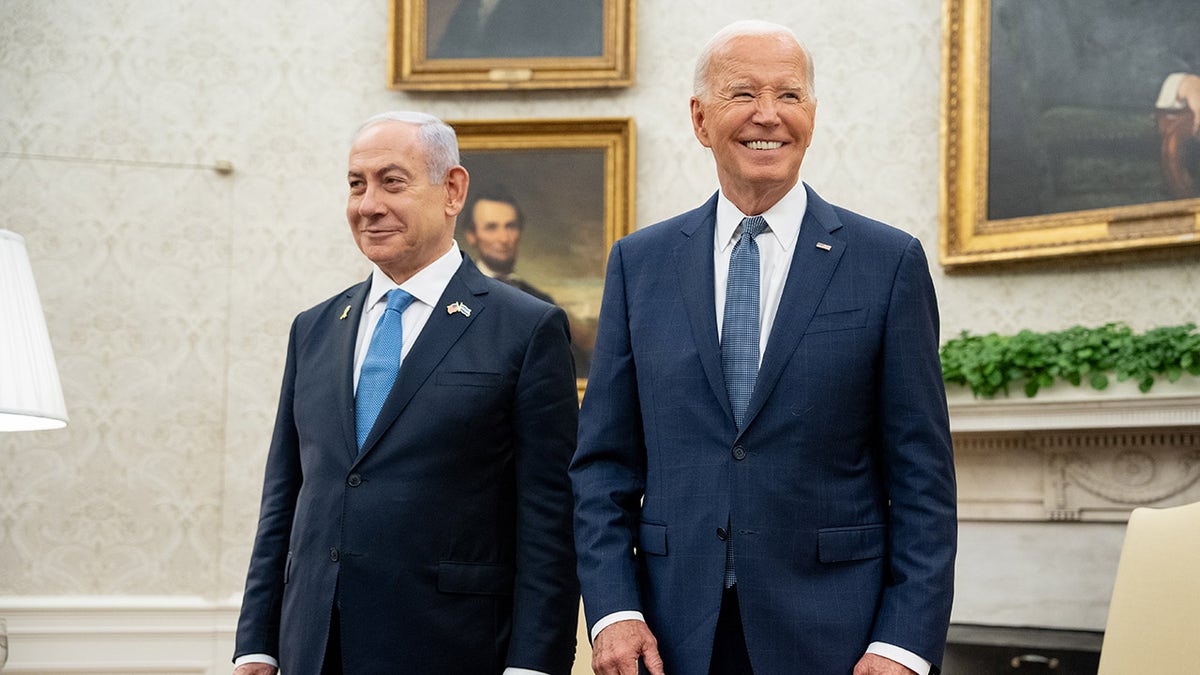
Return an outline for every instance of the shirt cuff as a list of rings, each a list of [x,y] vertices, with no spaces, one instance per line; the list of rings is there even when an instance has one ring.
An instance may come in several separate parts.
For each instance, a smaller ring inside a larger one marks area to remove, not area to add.
[[[598,634],[605,628],[617,622],[627,620],[636,620],[645,622],[644,615],[639,611],[618,611],[605,616],[596,622],[591,631],[590,638],[593,642]]]
[[[541,671],[537,671],[523,668],[508,667],[503,671],[502,675],[549,675]]]
[[[267,654],[255,653],[240,656],[235,659],[233,663],[235,668],[242,665],[252,663],[263,663],[278,668],[279,664],[275,658]]]
[[[1162,110],[1182,110],[1186,108],[1186,104],[1178,99],[1178,94],[1180,86],[1187,73],[1171,73],[1163,82],[1156,104],[1156,108]]]
[[[883,642],[871,642],[866,651],[899,663],[920,675],[929,675],[931,668],[931,663],[919,656],[905,649]]]

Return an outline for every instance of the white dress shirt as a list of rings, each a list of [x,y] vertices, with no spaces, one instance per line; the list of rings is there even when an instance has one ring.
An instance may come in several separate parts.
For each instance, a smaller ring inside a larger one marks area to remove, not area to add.
[[[775,204],[761,214],[744,214],[722,193],[718,194],[713,248],[715,313],[719,340],[721,335],[730,260],[733,248],[741,235],[741,221],[748,216],[761,215],[768,225],[755,239],[758,244],[760,259],[760,326],[759,359],[760,364],[778,312],[802,221],[807,209],[807,191],[799,179],[796,185]],[[929,675],[931,664],[912,652],[887,643],[875,642],[868,646],[867,652],[888,658],[910,668],[919,675]],[[601,618],[590,633],[593,640],[605,627],[622,620],[644,620],[643,613],[636,611],[618,611]]]
[[[437,303],[451,279],[462,263],[462,257],[456,242],[452,242],[450,250],[411,277],[399,286],[376,265],[373,269],[370,288],[365,302],[366,310],[360,319],[354,359],[354,386],[356,392],[362,364],[365,359],[375,327],[382,316],[387,304],[385,295],[393,289],[400,288],[413,296],[414,302],[402,313],[402,334],[401,363],[406,356],[433,312]]]
[[[400,287],[415,299],[402,314],[402,335],[401,362],[405,358],[435,309],[438,302],[463,259],[456,241],[446,253],[416,273],[402,284],[398,285],[376,265],[372,271],[371,284],[365,303],[367,310],[360,316],[354,359],[353,382],[356,391],[362,365],[375,327],[386,308],[386,293]],[[233,661],[235,667],[248,663],[264,663],[278,667],[278,659],[268,654],[246,654]],[[503,675],[547,675],[539,671],[510,667],[503,670]]]
[[[768,225],[755,239],[758,245],[760,260],[760,325],[759,358],[760,365],[778,311],[784,286],[786,282],[801,223],[807,207],[807,193],[802,183],[798,180],[796,186],[768,210],[760,214],[743,214],[723,193],[719,194],[716,209],[716,224],[714,238],[714,291],[718,336],[719,341],[723,330],[722,324],[730,260],[734,246],[741,235],[741,221],[748,216],[761,215]]]

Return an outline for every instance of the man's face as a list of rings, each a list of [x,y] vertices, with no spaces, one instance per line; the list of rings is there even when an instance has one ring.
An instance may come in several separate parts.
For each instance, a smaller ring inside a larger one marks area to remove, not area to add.
[[[794,41],[778,36],[763,35],[734,37],[715,57],[709,75],[709,89],[703,100],[692,98],[691,105],[694,132],[699,141],[713,152],[722,189],[744,211],[743,203],[761,206],[758,210],[745,211],[753,215],[772,205],[795,185],[804,155],[811,142],[815,118],[816,102],[808,95],[807,64],[804,52]]]
[[[360,250],[395,281],[401,283],[448,251],[453,237],[454,218],[462,208],[469,178],[462,167],[455,167],[440,184],[430,181],[425,153],[417,139],[417,126],[400,122],[386,121],[366,129],[354,142],[349,154],[347,220]]]
[[[481,199],[475,203],[471,216],[473,227],[468,229],[465,236],[467,243],[476,248],[483,263],[498,273],[511,273],[515,265],[519,238],[521,233],[517,210],[514,205],[505,202]]]

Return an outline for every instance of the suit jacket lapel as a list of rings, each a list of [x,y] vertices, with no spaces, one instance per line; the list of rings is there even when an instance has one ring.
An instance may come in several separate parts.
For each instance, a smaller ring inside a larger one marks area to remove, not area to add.
[[[694,216],[682,225],[681,232],[684,238],[674,251],[675,263],[678,271],[676,278],[680,286],[679,293],[685,307],[701,363],[710,385],[727,416],[732,420],[732,413],[723,377],[715,314],[713,245],[715,233],[716,193],[707,203],[694,212]]]
[[[336,357],[329,365],[332,370],[329,381],[333,383],[335,388],[335,405],[340,417],[348,458],[353,459],[357,454],[354,378],[354,359],[359,326],[364,312],[368,309],[365,305],[370,287],[370,277],[366,281],[347,290],[341,302],[333,308],[338,314],[334,339],[334,349]]]
[[[402,363],[396,382],[384,403],[371,434],[366,438],[360,458],[368,453],[382,434],[388,429],[466,329],[485,310],[486,280],[469,259],[464,256],[463,262],[450,281],[417,339]],[[448,313],[444,307],[455,302],[469,303],[471,312],[469,317],[461,313]]]
[[[830,204],[821,199],[807,184],[808,205],[800,230],[780,304],[766,348],[752,395],[748,405],[742,429],[748,427],[778,382],[786,365],[798,346],[831,280],[845,248],[845,241],[831,234],[842,226]]]

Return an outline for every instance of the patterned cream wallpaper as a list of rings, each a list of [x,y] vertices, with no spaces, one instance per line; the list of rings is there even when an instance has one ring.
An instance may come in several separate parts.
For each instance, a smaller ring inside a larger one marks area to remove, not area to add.
[[[941,8],[939,0],[824,2],[817,0],[743,0],[737,3],[641,1],[637,18],[637,85],[618,91],[406,94],[386,89],[387,0],[212,0],[200,4],[142,0],[0,0],[0,226],[26,236],[61,371],[72,424],[64,431],[0,435],[0,595],[115,594],[189,594],[221,599],[239,593],[256,520],[261,471],[273,417],[289,322],[297,312],[366,276],[367,270],[348,236],[343,218],[345,154],[350,131],[366,116],[388,108],[419,108],[449,119],[631,116],[637,122],[637,223],[642,226],[700,203],[716,187],[710,160],[692,136],[687,114],[692,63],[700,46],[715,29],[736,18],[765,17],[789,24],[805,37],[816,56],[819,104],[816,135],[803,174],[826,198],[911,231],[936,255]],[[1200,270],[1193,260],[1097,265],[1063,264],[1047,270],[946,276],[934,264],[946,338],[963,329],[1007,331],[1126,320],[1140,328],[1200,318]],[[227,176],[196,167],[226,159],[237,169]]]

